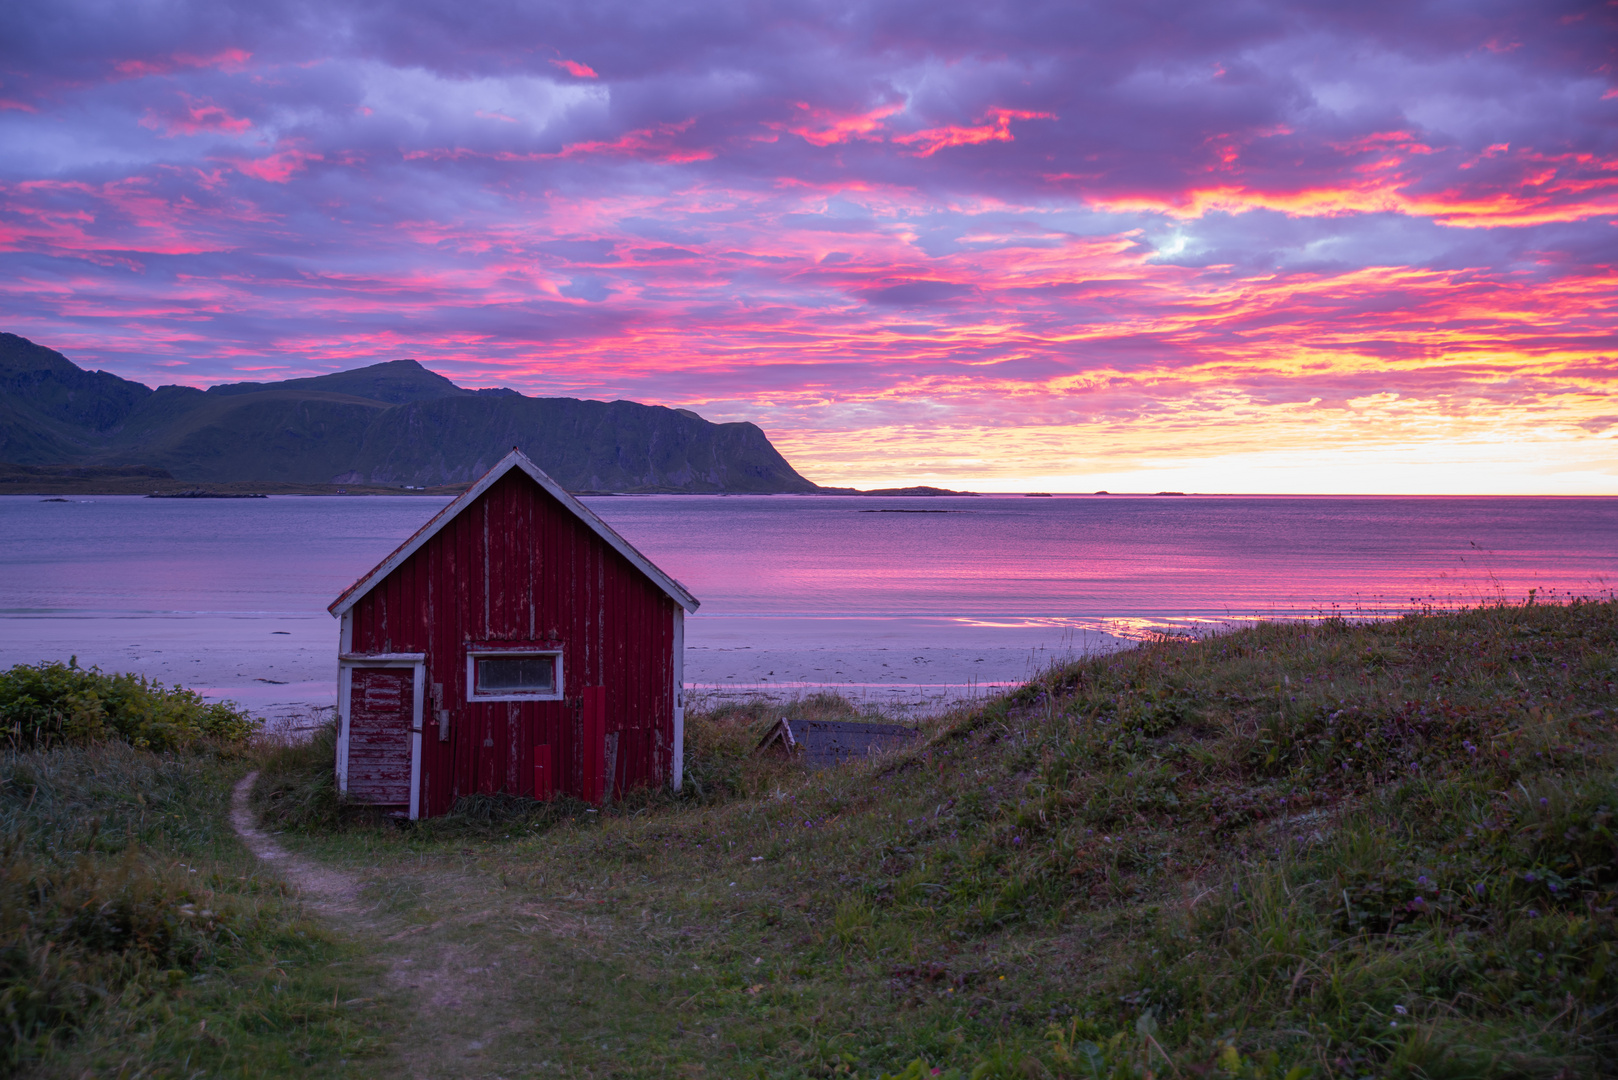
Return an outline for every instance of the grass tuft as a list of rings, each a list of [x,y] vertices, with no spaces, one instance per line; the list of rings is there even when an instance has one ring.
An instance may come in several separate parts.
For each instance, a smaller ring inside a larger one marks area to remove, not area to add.
[[[0,1076],[22,1071],[40,1075],[285,1075],[307,1065],[375,1053],[374,1038],[356,1019],[331,1006],[335,983],[328,965],[346,963],[350,949],[306,922],[275,881],[258,878],[258,869],[234,837],[227,819],[230,786],[251,761],[245,747],[215,744],[161,754],[115,741],[88,746],[63,746],[0,754]]]

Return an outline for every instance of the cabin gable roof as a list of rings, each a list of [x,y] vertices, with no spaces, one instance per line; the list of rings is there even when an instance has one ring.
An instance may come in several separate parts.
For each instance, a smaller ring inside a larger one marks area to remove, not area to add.
[[[515,469],[524,473],[565,508],[687,612],[695,612],[700,602],[677,581],[660,569],[577,499],[562,488],[518,449],[514,449],[467,490],[445,507],[386,558],[342,593],[327,609],[335,617],[342,616],[508,473]]]

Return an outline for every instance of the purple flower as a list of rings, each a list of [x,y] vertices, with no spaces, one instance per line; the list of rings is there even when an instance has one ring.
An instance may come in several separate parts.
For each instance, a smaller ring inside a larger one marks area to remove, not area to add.
[[[1536,909],[1531,908],[1527,910],[1527,916],[1531,918],[1540,918],[1540,912]]]

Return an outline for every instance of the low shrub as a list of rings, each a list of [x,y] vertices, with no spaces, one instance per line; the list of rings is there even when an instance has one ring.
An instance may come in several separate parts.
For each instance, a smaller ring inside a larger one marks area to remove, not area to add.
[[[162,751],[193,747],[206,740],[244,741],[256,732],[260,722],[228,704],[210,704],[193,691],[177,686],[168,688],[135,674],[107,674],[94,667],[80,668],[74,657],[66,664],[55,662],[16,666],[0,674],[0,733],[14,750],[121,740],[137,748]]]

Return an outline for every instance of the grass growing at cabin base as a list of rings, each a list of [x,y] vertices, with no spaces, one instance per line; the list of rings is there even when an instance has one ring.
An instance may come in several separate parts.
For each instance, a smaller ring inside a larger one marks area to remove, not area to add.
[[[199,729],[209,726],[244,734],[254,725],[242,715],[122,676],[104,676],[61,664],[0,672],[0,688],[32,690],[25,707],[41,718],[30,748],[0,754],[0,1075],[126,1077],[285,1076],[310,1067],[341,1074],[340,1062],[375,1050],[359,1013],[332,1000],[345,976],[350,985],[372,977],[353,949],[303,918],[297,905],[236,841],[228,821],[229,790],[254,756],[242,739],[220,739]],[[180,746],[160,753],[130,743]]]
[[[691,774],[683,796],[645,792],[609,808],[486,802],[410,830],[343,811],[322,787],[329,748],[291,749],[266,767],[260,802],[302,851],[365,875],[377,914],[416,931],[378,952],[379,962],[436,964],[418,983],[419,1009],[390,1023],[387,1040],[418,1076],[1292,1077],[1579,1077],[1618,1073],[1618,848],[1612,820],[1618,805],[1618,604],[1489,608],[1373,624],[1264,625],[1202,642],[1162,642],[1057,669],[1012,695],[929,724],[923,746],[823,774],[746,754],[776,705],[689,718]],[[847,707],[819,698],[820,715]]]

